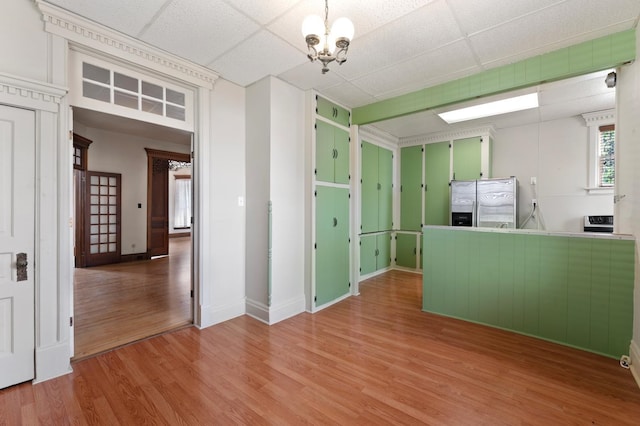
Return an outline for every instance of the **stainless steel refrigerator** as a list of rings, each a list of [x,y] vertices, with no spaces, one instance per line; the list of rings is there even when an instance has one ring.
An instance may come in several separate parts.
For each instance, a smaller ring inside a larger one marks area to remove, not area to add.
[[[509,178],[504,178],[477,180],[476,187],[476,226],[481,227],[510,228],[514,229],[517,228],[517,180],[514,176]]]
[[[476,205],[476,180],[451,180],[450,217],[450,226],[476,226],[476,215],[475,211]]]

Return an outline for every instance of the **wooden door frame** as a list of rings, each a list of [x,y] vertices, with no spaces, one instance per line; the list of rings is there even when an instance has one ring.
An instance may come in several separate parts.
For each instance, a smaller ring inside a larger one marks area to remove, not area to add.
[[[191,162],[192,160],[191,155],[187,153],[183,153],[159,150],[150,148],[145,148],[147,155],[147,228],[147,255],[150,255],[151,240],[152,210],[152,198],[153,190],[152,186],[153,178],[153,169],[155,160],[172,160],[186,162]],[[168,226],[166,238],[168,239]],[[167,182],[167,191],[168,189],[168,180]]]
[[[92,141],[73,132],[73,149],[74,147],[73,162],[74,196],[75,198],[74,212],[75,216],[74,242],[74,251],[75,267],[86,267],[85,223],[86,185],[86,173],[88,169],[88,149]],[[76,159],[76,149],[80,149],[79,156],[79,165]]]

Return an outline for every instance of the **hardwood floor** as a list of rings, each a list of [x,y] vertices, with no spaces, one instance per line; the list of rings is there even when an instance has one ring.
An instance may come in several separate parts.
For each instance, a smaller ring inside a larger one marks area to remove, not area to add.
[[[190,237],[170,238],[169,249],[169,256],[145,261],[121,263],[88,268],[75,268],[74,279],[75,359],[79,359],[192,323],[192,310],[190,264]]]
[[[74,373],[36,385],[24,384],[0,391],[0,423],[13,424],[223,424],[293,424],[371,425],[384,424],[485,425],[637,425],[640,418],[640,391],[629,371],[621,368],[616,360],[516,334],[421,312],[421,276],[394,270],[360,284],[361,296],[350,298],[313,315],[304,313],[270,327],[245,315],[203,330],[191,327],[158,336],[73,364]]]

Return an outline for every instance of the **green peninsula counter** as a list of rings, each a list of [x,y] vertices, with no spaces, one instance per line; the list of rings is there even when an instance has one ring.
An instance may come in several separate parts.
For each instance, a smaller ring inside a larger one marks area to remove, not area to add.
[[[423,311],[434,313],[513,331],[615,358],[628,354],[632,333],[635,241],[632,236],[591,233],[560,233],[540,231],[432,226],[425,226],[423,230]]]

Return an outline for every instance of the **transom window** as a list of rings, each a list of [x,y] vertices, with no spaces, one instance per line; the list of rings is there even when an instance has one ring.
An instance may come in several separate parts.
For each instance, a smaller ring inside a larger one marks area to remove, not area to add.
[[[82,62],[82,96],[136,110],[182,121],[186,120],[185,105],[185,94],[162,86],[115,71],[85,62]]]

